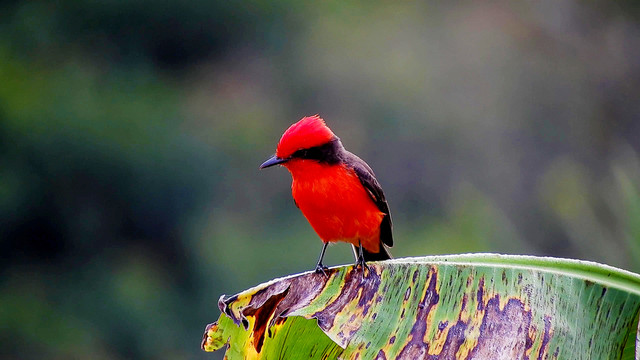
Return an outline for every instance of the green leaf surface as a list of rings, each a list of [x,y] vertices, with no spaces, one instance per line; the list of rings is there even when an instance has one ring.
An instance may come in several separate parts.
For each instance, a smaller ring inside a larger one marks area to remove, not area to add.
[[[565,259],[487,254],[467,254],[398,259],[370,264],[370,270],[364,273],[350,265],[330,269],[329,277],[309,272],[270,281],[230,297],[221,297],[218,304],[222,314],[217,322],[206,326],[202,346],[205,351],[213,351],[227,346],[226,359],[532,359],[634,359],[640,301],[640,275],[597,263]]]

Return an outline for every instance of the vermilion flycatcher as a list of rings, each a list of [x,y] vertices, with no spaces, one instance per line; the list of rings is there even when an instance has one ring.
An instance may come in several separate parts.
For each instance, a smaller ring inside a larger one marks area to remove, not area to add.
[[[356,258],[356,266],[366,267],[366,261],[384,260],[391,258],[384,245],[393,246],[392,223],[389,208],[382,189],[370,167],[361,159],[344,148],[340,140],[326,125],[323,120],[318,115],[303,118],[289,127],[284,133],[279,141],[275,155],[261,165],[260,169],[279,164],[287,168],[292,176],[292,194],[296,204],[324,243],[315,271],[325,273],[325,268],[322,262],[328,243],[341,241],[352,244]]]

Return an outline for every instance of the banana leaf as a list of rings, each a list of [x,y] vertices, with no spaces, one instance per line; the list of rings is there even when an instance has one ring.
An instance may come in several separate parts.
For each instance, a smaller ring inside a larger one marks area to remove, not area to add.
[[[640,275],[598,263],[558,258],[488,254],[464,254],[400,259],[369,263],[369,270],[346,266],[330,268],[326,275],[309,272],[276,279],[231,296],[222,296],[218,302],[221,314],[217,322],[207,325],[202,342],[204,351],[212,351],[226,347],[225,359],[236,359],[640,359],[637,343],[640,302]]]

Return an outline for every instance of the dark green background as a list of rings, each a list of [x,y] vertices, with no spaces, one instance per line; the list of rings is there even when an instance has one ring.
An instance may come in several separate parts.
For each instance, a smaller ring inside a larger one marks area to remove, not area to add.
[[[489,252],[548,255],[594,260],[640,272],[640,13],[636,2],[549,1],[521,3],[398,4],[379,1],[280,1],[83,1],[7,1],[0,3],[0,354],[3,359],[219,359],[221,354],[202,354],[199,343],[205,324],[218,318],[217,298],[272,278],[313,268],[321,243],[290,200],[290,177],[284,169],[258,170],[258,165],[272,154],[283,129],[303,116],[320,113],[346,146],[372,165],[387,195],[394,218],[397,257],[466,252]],[[353,262],[347,245],[330,247],[326,264]]]

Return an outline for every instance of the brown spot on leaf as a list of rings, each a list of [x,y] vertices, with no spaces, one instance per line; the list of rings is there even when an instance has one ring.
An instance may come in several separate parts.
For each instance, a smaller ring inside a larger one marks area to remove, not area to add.
[[[445,343],[437,359],[455,359],[458,351],[460,347],[465,341],[465,337],[464,333],[468,325],[460,319],[458,322],[449,329]]]
[[[545,327],[541,346],[537,359],[538,360],[540,360],[544,359],[543,355],[545,354],[548,347],[551,336],[551,319],[549,316],[545,316],[544,319]]]
[[[264,343],[265,333],[269,320],[272,316],[277,305],[283,300],[289,291],[287,291],[274,295],[267,299],[262,306],[255,308],[251,307],[244,310],[243,313],[244,316],[251,316],[255,317],[255,323],[253,331],[254,335],[254,347],[259,354]]]
[[[375,359],[376,360],[387,360],[386,354],[385,354],[383,350],[380,350],[377,355]]]
[[[532,324],[529,330],[529,334],[526,339],[525,346],[525,353],[529,351],[533,345],[534,341],[534,338],[531,337],[532,333],[535,334],[535,328]]]
[[[484,291],[484,277],[481,277],[479,281],[477,293],[477,309],[478,311],[482,311],[484,307],[484,302],[483,304],[484,298],[483,299]]]
[[[316,281],[309,281],[309,279],[303,276],[291,279],[290,284],[290,288],[296,291],[289,291],[287,295],[277,307],[275,311],[278,317],[285,317],[290,313],[306,306],[323,291],[329,279],[322,276],[318,277]],[[330,277],[335,273],[335,269],[328,269],[328,273]]]
[[[461,317],[463,312],[464,313],[465,310],[467,305],[468,299],[468,297],[466,293],[465,293],[462,298],[460,314]]]
[[[477,345],[472,351],[468,359],[520,359],[524,358],[531,319],[531,312],[526,310],[524,304],[518,299],[510,298],[501,312],[499,296],[497,295],[488,301],[485,310],[485,314],[480,329],[480,333]]]
[[[435,268],[431,268],[430,273],[429,283],[421,300],[418,306],[418,310],[414,324],[410,333],[410,339],[407,345],[401,351],[397,358],[400,359],[419,359],[426,358],[428,351],[428,344],[423,341],[426,332],[427,324],[427,317],[432,308],[439,302],[439,295],[436,291],[437,279],[437,272]]]
[[[439,331],[443,331],[447,326],[448,325],[448,321],[440,321],[438,325],[438,329]]]
[[[412,282],[415,283],[417,279],[418,275],[419,277],[420,272],[421,271],[418,270],[414,271],[412,278]]]
[[[275,320],[274,325],[281,325],[285,323],[283,322],[285,322],[287,318],[286,317],[282,317],[278,316]]]

